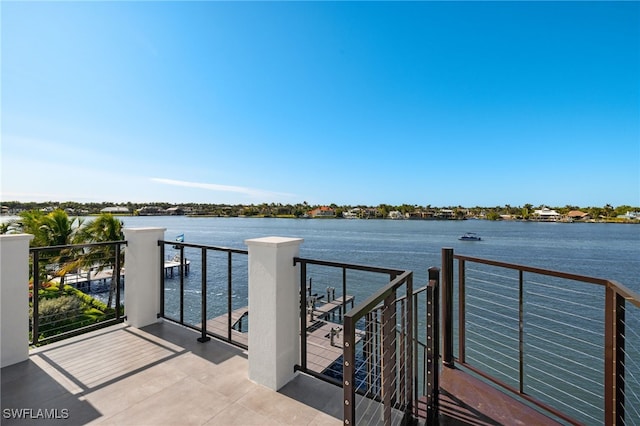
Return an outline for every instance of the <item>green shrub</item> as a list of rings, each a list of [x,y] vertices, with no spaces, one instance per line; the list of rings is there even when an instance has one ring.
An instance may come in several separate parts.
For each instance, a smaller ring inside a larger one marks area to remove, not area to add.
[[[83,310],[82,302],[76,297],[68,295],[63,295],[57,298],[40,300],[38,309],[41,326],[49,322],[57,322],[73,318],[81,314]]]

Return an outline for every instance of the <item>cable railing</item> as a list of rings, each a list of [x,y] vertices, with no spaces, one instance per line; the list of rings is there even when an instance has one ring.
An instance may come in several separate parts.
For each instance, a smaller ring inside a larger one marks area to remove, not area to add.
[[[428,285],[413,290],[413,272],[392,269],[300,258],[294,258],[294,264],[300,264],[301,325],[301,350],[300,363],[295,369],[342,387],[345,394],[345,424],[401,424],[411,418],[421,417],[435,421],[438,412],[439,330],[438,322],[439,268],[430,268]]]
[[[417,380],[414,374],[415,339],[413,293],[413,272],[404,271],[383,288],[355,308],[345,314],[344,369],[343,383],[344,397],[344,424],[383,424],[387,425],[404,424],[415,415],[414,406],[414,387]],[[358,324],[364,327],[365,335],[358,335]],[[405,296],[399,300],[398,293]]]
[[[614,281],[452,254],[453,249],[443,249],[443,361],[445,365],[459,364],[514,393],[560,420],[572,424],[613,424],[640,425],[640,337],[640,296]],[[457,273],[457,285],[454,290],[454,277]],[[453,348],[457,343],[457,357]],[[453,262],[458,261],[457,272]]]
[[[200,332],[199,342],[206,342],[212,336],[245,349],[248,349],[248,281],[247,250],[161,240],[158,244],[160,248],[161,268],[160,317]]]
[[[29,339],[31,345],[41,345],[124,321],[124,308],[122,294],[123,277],[122,268],[124,259],[122,246],[127,245],[125,241],[30,248],[29,316],[30,320]]]

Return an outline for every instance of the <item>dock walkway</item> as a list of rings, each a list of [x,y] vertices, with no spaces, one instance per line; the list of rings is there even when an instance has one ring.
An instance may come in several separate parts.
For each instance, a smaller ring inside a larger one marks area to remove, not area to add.
[[[307,365],[310,370],[322,372],[332,365],[342,356],[343,348],[343,339],[342,326],[338,321],[342,316],[341,310],[343,297],[339,297],[315,307],[312,315],[307,313]],[[231,341],[248,347],[248,322],[249,308],[245,306],[231,312]],[[206,325],[207,331],[225,339],[229,338],[228,328],[229,324],[228,314],[225,313],[207,321]],[[353,307],[354,297],[347,295],[345,302]]]

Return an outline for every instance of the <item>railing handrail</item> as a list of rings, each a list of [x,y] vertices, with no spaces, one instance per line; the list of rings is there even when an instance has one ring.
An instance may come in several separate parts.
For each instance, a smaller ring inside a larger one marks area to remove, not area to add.
[[[614,280],[607,279],[553,270],[493,260],[462,255],[454,254],[453,258],[459,260],[495,266],[543,275],[566,279],[604,286],[612,288],[629,302],[633,303],[635,306],[640,307],[640,295],[622,284]]]
[[[227,252],[241,254],[248,254],[248,250],[244,249],[238,249],[226,247],[206,245],[173,241],[162,240],[158,240],[158,244],[167,244],[179,246],[183,247],[196,248]]]
[[[375,309],[384,299],[390,295],[400,286],[404,284],[408,277],[412,275],[413,271],[405,271],[391,281],[384,287],[378,290],[363,302],[353,308],[344,315],[354,321],[354,322],[361,318],[370,311]],[[398,299],[394,299],[395,302]]]
[[[333,267],[370,272],[386,274],[393,275],[398,275],[404,272],[404,271],[400,269],[380,267],[358,264],[353,264],[331,261],[325,261],[321,260],[298,257],[293,257],[294,265],[298,263],[302,263]]]
[[[50,246],[30,247],[29,250],[30,253],[45,251],[51,251],[65,249],[75,249],[88,247],[105,246],[118,244],[122,245],[126,245],[129,243],[125,240],[115,240],[117,241],[100,242],[88,243]]]

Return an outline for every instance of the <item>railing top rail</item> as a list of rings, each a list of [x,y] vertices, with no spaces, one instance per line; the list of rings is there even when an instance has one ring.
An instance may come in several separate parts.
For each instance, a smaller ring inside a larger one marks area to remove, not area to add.
[[[612,288],[619,294],[627,301],[631,303],[640,309],[640,295],[637,293],[614,280],[608,280],[608,285]]]
[[[610,281],[606,279],[558,271],[522,265],[486,259],[454,254],[454,259],[484,264],[528,272],[536,273],[538,274],[579,281],[606,286]]]
[[[628,301],[640,308],[640,295],[614,280],[610,280],[601,278],[570,273],[510,263],[486,259],[454,254],[454,259],[484,264],[501,267],[544,275],[584,282],[592,284],[600,285],[609,287],[613,289]]]
[[[88,247],[105,246],[118,244],[122,244],[127,245],[127,240],[119,240],[117,241],[102,242],[90,243],[77,244],[63,245],[53,246],[35,247],[28,248],[30,253],[44,251],[54,250],[83,248]]]
[[[237,249],[225,247],[214,246],[182,242],[172,241],[159,240],[157,244],[167,244],[184,247],[205,249],[217,251],[221,251],[240,254],[248,254],[248,250],[244,249]]]
[[[298,263],[302,263],[333,267],[364,271],[370,272],[387,274],[392,275],[397,275],[401,274],[406,271],[398,269],[378,267],[364,265],[343,263],[339,262],[327,261],[312,259],[298,257],[294,257],[294,265]]]
[[[356,321],[374,308],[387,297],[398,287],[404,283],[413,272],[408,270],[402,272],[399,276],[395,277],[390,283],[377,291],[363,302],[346,313],[345,318],[350,318]]]

